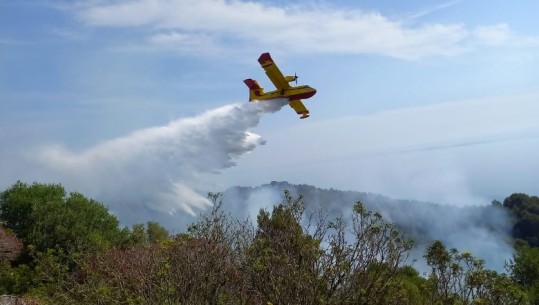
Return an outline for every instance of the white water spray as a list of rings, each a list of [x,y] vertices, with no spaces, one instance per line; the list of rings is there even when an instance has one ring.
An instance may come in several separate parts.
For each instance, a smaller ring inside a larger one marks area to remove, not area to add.
[[[112,211],[120,214],[127,210],[143,212],[157,211],[172,214],[183,211],[195,216],[196,211],[205,208],[211,204],[205,197],[192,188],[200,174],[215,173],[235,165],[237,158],[265,143],[261,136],[248,131],[258,125],[263,114],[276,112],[289,102],[285,100],[274,100],[269,102],[261,102],[227,105],[204,113],[195,117],[178,119],[164,126],[138,130],[126,136],[106,141],[79,153],[73,152],[59,146],[48,147],[40,153],[40,161],[58,173],[66,185],[98,198],[109,204]]]

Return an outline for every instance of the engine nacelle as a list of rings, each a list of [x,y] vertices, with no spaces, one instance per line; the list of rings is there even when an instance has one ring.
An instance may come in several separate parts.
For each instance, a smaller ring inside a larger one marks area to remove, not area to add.
[[[297,76],[295,75],[291,76],[285,76],[285,80],[288,82],[292,82],[296,80],[297,78]]]

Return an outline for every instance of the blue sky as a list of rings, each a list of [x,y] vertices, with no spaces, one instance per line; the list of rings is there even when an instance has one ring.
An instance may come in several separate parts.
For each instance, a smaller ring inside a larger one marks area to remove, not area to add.
[[[265,144],[230,157],[235,165],[229,164],[179,177],[169,172],[171,179],[183,179],[180,191],[221,190],[232,185],[256,185],[274,180],[381,193],[395,197],[458,204],[484,204],[519,191],[538,195],[539,161],[538,81],[539,55],[539,3],[528,1],[303,1],[132,0],[124,1],[4,1],[0,7],[0,185],[4,190],[18,180],[64,183],[70,190],[83,191],[112,202],[113,187],[103,193],[92,179],[103,179],[64,164],[61,171],[52,170],[42,152],[60,146],[63,153],[83,158],[102,148],[104,153],[129,153],[105,144],[149,128],[163,126],[180,119],[188,119],[229,104],[247,103],[248,91],[241,80],[254,77],[268,90],[272,86],[255,59],[268,50],[285,74],[298,73],[300,82],[319,89],[317,95],[304,102],[311,112],[311,118],[300,121],[290,108],[264,115],[259,123],[245,123],[248,129],[265,140]],[[118,166],[116,170],[138,176],[145,174]],[[97,163],[92,167],[116,168],[114,159],[105,165]],[[221,147],[210,147],[203,154],[212,154]],[[145,182],[143,177],[125,189]],[[72,179],[74,173],[86,178]],[[159,163],[166,172],[167,162]]]

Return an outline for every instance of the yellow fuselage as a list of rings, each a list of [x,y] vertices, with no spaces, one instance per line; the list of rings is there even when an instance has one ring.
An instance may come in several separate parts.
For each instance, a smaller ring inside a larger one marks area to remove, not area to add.
[[[291,87],[287,89],[264,92],[262,87],[260,90],[251,91],[250,99],[255,100],[263,100],[279,98],[286,98],[290,100],[295,100],[306,99],[311,97],[316,94],[316,89],[312,88],[308,86],[298,86],[294,87]]]

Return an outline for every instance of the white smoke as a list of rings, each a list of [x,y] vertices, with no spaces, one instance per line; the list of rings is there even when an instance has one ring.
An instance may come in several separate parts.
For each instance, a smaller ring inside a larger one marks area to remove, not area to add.
[[[73,152],[59,146],[47,147],[40,152],[40,161],[58,173],[69,189],[75,189],[109,204],[112,211],[118,214],[123,221],[132,222],[131,216],[150,211],[172,214],[182,211],[192,215],[212,204],[194,188],[201,175],[209,173],[218,173],[222,170],[235,165],[235,160],[240,156],[266,143],[260,136],[247,130],[257,126],[263,114],[275,112],[288,103],[286,100],[275,100],[270,102],[259,102],[229,105],[208,111],[196,117],[178,119],[165,126],[149,128],[136,131],[126,136],[104,142],[81,152]]]
[[[469,252],[476,257],[484,259],[487,268],[500,272],[504,272],[505,262],[512,258],[513,248],[510,236],[512,225],[511,219],[505,209],[489,205],[469,205],[465,206],[443,205],[425,202],[394,199],[377,194],[351,191],[343,191],[332,189],[323,189],[303,184],[299,185],[275,181],[270,184],[266,184],[256,187],[234,187],[224,191],[224,202],[226,207],[231,207],[238,217],[248,217],[255,222],[260,209],[272,210],[272,207],[283,201],[283,191],[288,190],[294,196],[302,196],[306,207],[306,219],[312,213],[317,213],[321,207],[331,221],[335,217],[342,216],[349,221],[352,211],[353,204],[358,201],[362,202],[368,210],[381,213],[385,221],[396,224],[402,232],[415,241],[415,246],[411,252],[408,262],[423,273],[429,271],[423,256],[427,248],[434,240],[441,240],[448,249],[455,248],[461,252]]]

